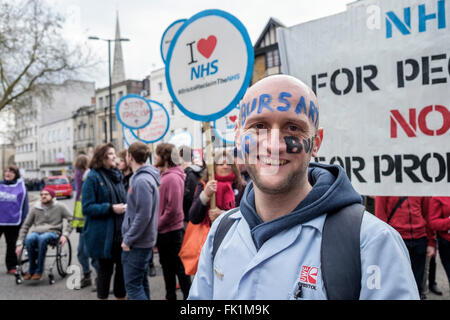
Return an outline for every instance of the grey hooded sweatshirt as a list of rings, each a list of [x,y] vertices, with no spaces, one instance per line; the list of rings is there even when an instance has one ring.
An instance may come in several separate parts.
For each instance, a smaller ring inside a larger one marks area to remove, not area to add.
[[[158,169],[148,165],[145,165],[137,170],[131,178],[130,185],[127,196],[127,207],[122,226],[123,241],[128,247],[145,248],[150,248],[155,245],[157,237],[159,194],[160,177]]]

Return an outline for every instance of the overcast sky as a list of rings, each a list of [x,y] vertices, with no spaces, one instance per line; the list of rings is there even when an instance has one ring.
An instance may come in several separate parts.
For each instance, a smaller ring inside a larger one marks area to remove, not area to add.
[[[353,0],[281,0],[277,1],[263,0],[109,0],[47,0],[54,8],[66,17],[65,34],[73,40],[83,43],[91,48],[103,62],[91,76],[90,80],[96,82],[96,87],[103,87],[108,85],[107,70],[107,43],[100,41],[87,41],[87,36],[97,36],[101,38],[114,38],[116,13],[119,13],[121,37],[130,39],[130,42],[122,42],[126,77],[130,79],[141,80],[153,70],[164,66],[160,53],[160,40],[165,29],[174,21],[180,19],[186,19],[201,11],[208,9],[218,9],[226,11],[237,17],[246,27],[253,44],[255,43],[269,19],[273,17],[277,19],[287,27],[347,10],[345,5]]]

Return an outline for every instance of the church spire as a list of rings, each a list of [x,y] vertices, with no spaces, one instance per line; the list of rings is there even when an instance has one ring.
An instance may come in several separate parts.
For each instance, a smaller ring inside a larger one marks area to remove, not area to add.
[[[114,58],[113,62],[112,83],[114,84],[125,80],[125,73],[123,55],[122,50],[121,41],[115,41],[114,44]],[[118,12],[116,14],[116,24],[115,39],[117,40],[121,38],[120,35],[119,19]]]

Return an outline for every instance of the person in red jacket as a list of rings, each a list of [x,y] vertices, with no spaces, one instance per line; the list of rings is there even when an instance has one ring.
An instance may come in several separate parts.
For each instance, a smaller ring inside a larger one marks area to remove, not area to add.
[[[438,232],[437,238],[438,244],[438,249],[440,257],[448,279],[450,284],[450,197],[432,197],[429,204],[429,213],[428,217],[429,225],[432,229]]]
[[[180,258],[178,255],[184,238],[184,221],[183,202],[185,174],[182,168],[178,165],[180,162],[177,150],[174,144],[162,143],[157,146],[155,154],[155,166],[160,167],[162,172],[161,177],[159,209],[158,232],[157,245],[165,283],[166,295],[166,300],[176,300],[176,278],[177,276],[184,299],[188,297],[189,291],[191,284],[190,276],[186,275],[184,267]]]
[[[422,285],[426,261],[426,256],[435,256],[435,248],[436,244],[435,235],[428,224],[428,218],[429,202],[430,198],[426,197],[397,197],[381,196],[375,198],[375,215],[380,219],[386,222],[399,232],[405,243],[409,252],[412,270],[420,293],[421,299],[427,299],[423,292]]]

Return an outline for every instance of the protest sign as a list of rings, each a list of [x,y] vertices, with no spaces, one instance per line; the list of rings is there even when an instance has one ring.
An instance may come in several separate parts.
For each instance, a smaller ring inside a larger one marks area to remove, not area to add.
[[[174,22],[165,30],[161,39],[160,47],[160,51],[162,59],[165,64],[168,50],[171,42],[174,36],[179,29],[184,23],[187,19],[181,19]]]
[[[225,115],[235,107],[244,94],[250,82],[252,74],[254,57],[253,48],[248,34],[243,24],[234,16],[226,12],[218,10],[207,10],[194,15],[183,24],[175,35],[170,45],[166,61],[166,80],[169,92],[174,102],[183,113],[192,119],[202,121],[213,121]]]
[[[139,141],[139,139],[135,136],[133,135],[132,130],[124,126],[122,126],[122,131],[124,143],[124,147],[127,149],[132,143]]]
[[[320,127],[324,127],[324,138],[318,155],[315,160],[319,162],[339,164],[344,167],[357,191],[369,195],[410,196],[450,196],[450,131],[450,86],[450,9],[444,0],[375,1],[359,1],[348,5],[346,12],[287,28],[279,28],[277,35],[279,43],[282,72],[297,77],[313,88],[318,97],[320,113]]]
[[[217,136],[226,143],[231,144],[235,144],[235,130],[239,117],[240,108],[236,107],[233,110],[223,117],[214,121],[213,126],[216,136]]]
[[[136,94],[128,94],[119,100],[116,105],[116,114],[119,121],[122,125],[127,127],[131,129],[139,129],[144,127],[149,124],[152,118],[152,112],[151,107],[147,100],[140,96]]]
[[[134,137],[147,144],[156,142],[162,139],[168,131],[170,123],[169,115],[167,111],[162,104],[156,101],[147,99],[152,108],[153,116],[151,121],[148,125],[141,129],[130,130]]]

